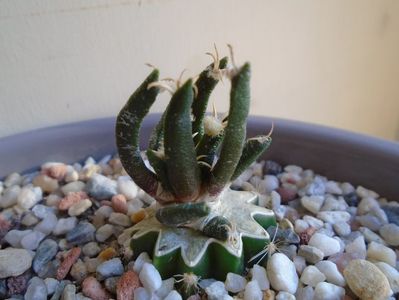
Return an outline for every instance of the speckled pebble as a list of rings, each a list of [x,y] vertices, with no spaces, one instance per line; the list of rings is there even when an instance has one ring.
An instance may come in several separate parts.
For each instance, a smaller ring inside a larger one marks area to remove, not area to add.
[[[109,277],[122,275],[124,270],[121,260],[118,258],[114,258],[112,259],[104,262],[98,265],[96,270],[97,274],[97,279],[102,280]]]

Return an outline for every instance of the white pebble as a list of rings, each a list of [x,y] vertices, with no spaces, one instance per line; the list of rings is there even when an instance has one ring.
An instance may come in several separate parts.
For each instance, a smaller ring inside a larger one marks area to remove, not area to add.
[[[134,272],[139,273],[140,273],[145,263],[150,263],[151,265],[152,261],[151,258],[149,256],[146,252],[142,252],[137,258],[134,263],[133,268]]]
[[[257,281],[258,284],[261,290],[268,290],[270,287],[270,283],[267,277],[266,269],[263,267],[256,264],[255,264],[251,270],[250,269],[251,279]]]
[[[323,227],[323,221],[316,218],[312,216],[306,215],[303,218],[304,222],[305,220],[309,225],[310,226],[316,228],[314,229],[319,229]]]
[[[322,282],[326,280],[326,276],[317,268],[315,266],[309,265],[311,266],[308,266],[304,269],[300,278],[300,281],[306,285],[308,285],[314,287],[320,282]]]
[[[162,284],[162,280],[160,275],[158,271],[153,265],[145,262],[139,274],[140,281],[147,290],[152,292],[155,291],[160,288]]]
[[[43,233],[38,231],[32,231],[32,232],[22,238],[20,244],[21,242],[21,246],[25,249],[31,250],[35,250],[39,245],[41,241],[45,238],[46,234]]]
[[[373,198],[367,197],[365,197],[360,201],[358,205],[357,210],[358,215],[362,215],[366,214],[375,209],[377,209],[379,208],[379,204],[377,200]]]
[[[361,186],[359,186],[356,188],[356,192],[359,197],[363,198],[367,197],[374,198],[376,199],[379,198],[379,195],[375,192],[371,190],[365,188]]]
[[[44,233],[46,235],[50,234],[52,232],[56,225],[58,221],[57,217],[53,213],[49,213],[43,220],[34,227],[34,230],[37,231]]]
[[[351,232],[351,228],[349,224],[345,222],[338,222],[333,225],[334,230],[339,236],[343,237],[348,236]]]
[[[278,293],[275,299],[278,300],[296,300],[296,297],[293,295],[289,293],[282,291]]]
[[[271,192],[275,190],[279,187],[279,181],[277,177],[273,175],[265,175],[264,178],[263,182],[266,192],[270,193]]]
[[[114,226],[110,224],[106,224],[97,229],[96,234],[96,240],[100,242],[104,242],[106,240],[113,234],[114,230]]]
[[[300,256],[295,256],[293,259],[293,261],[295,265],[296,270],[299,275],[302,274],[302,273],[306,266],[306,261],[304,257]]]
[[[378,262],[374,264],[384,273],[384,274],[387,278],[389,282],[391,288],[394,293],[398,293],[399,291],[399,273],[395,268],[391,266],[386,263],[382,262]]]
[[[390,265],[394,267],[396,266],[396,255],[394,251],[390,248],[383,245],[375,242],[371,242],[368,247],[367,254],[367,259],[370,260],[380,261],[381,262],[385,262]]]
[[[399,246],[399,226],[395,225],[397,224],[390,223],[392,224],[387,224],[381,227],[381,228],[379,231],[380,235],[384,238],[387,243],[392,246]]]
[[[367,255],[367,251],[365,241],[363,236],[361,235],[355,239],[350,243],[346,245],[345,250],[347,253],[356,254],[358,258],[365,259]]]
[[[72,216],[70,217],[77,216],[78,216],[85,212],[86,210],[92,206],[92,202],[88,199],[84,199],[71,206],[68,210],[68,215]]]
[[[173,290],[163,299],[166,300],[182,300],[182,298],[180,294],[175,290]]]
[[[44,279],[44,281],[45,284],[47,289],[47,293],[48,295],[52,295],[55,291],[59,283],[56,279],[52,278],[48,278]]]
[[[18,195],[20,194],[21,190],[20,186],[16,185],[14,185],[5,189],[1,197],[0,198],[0,208],[7,208],[12,206],[16,204],[17,203]]]
[[[119,225],[125,227],[131,226],[132,224],[130,218],[126,215],[121,213],[117,213],[113,212],[110,216],[108,221],[112,224]]]
[[[324,202],[324,197],[322,196],[303,196],[300,201],[301,201],[302,206],[306,208],[309,211],[315,214],[317,214],[322,206]]]
[[[19,173],[14,172],[14,173],[9,174],[6,178],[4,182],[4,185],[5,187],[9,187],[14,185],[18,185],[22,183],[23,178],[22,177]]]
[[[261,300],[263,299],[263,295],[261,290],[257,282],[258,281],[251,281],[246,285],[244,295],[244,300]]]
[[[117,187],[118,193],[123,194],[126,198],[128,200],[132,200],[137,197],[138,193],[138,188],[136,184],[128,177],[124,176],[120,176],[122,177],[119,177],[117,183]]]
[[[57,223],[53,231],[53,234],[57,236],[60,235],[66,234],[67,233],[71,230],[76,227],[77,223],[77,218],[75,217],[71,217],[67,218],[60,218]]]
[[[295,227],[295,232],[299,234],[300,233],[304,232],[308,227],[309,229],[309,224],[305,221],[301,219],[297,219],[296,221],[295,219],[294,229]]]
[[[17,230],[13,229],[15,230],[11,230],[5,235],[4,240],[8,242],[12,247],[17,248],[21,248],[21,242],[22,238],[31,233],[33,231],[29,229],[27,230]]]
[[[271,285],[275,290],[280,291],[285,291],[294,294],[298,286],[298,275],[297,275],[294,263],[286,256],[280,253],[276,253],[268,260],[267,265],[267,274]]]
[[[243,290],[244,290],[245,287],[247,283],[247,281],[243,276],[233,273],[228,273],[226,277],[225,283],[225,287],[227,291],[234,293],[237,293]]]
[[[156,295],[160,298],[162,299],[166,297],[173,289],[174,287],[175,279],[172,277],[168,279],[162,281],[162,284],[160,288],[156,291]]]
[[[363,235],[365,239],[368,243],[375,242],[385,245],[386,245],[386,243],[380,236],[369,229],[365,227],[360,227],[359,230]]]
[[[207,287],[206,286],[205,291],[208,296],[208,299],[211,300],[218,300],[225,299],[228,294],[225,288],[224,282],[216,281],[212,283]]]
[[[296,296],[296,300],[306,300],[313,299],[314,295],[314,291],[312,287],[310,286],[302,287],[300,286],[297,291],[295,295]]]
[[[319,233],[314,233],[316,234],[313,234],[309,241],[308,245],[317,248],[323,252],[325,257],[328,256],[339,253],[341,248],[339,242],[335,239],[323,234]]]
[[[113,211],[112,207],[105,205],[103,206],[100,207],[100,208],[96,210],[95,215],[98,216],[98,215],[101,216],[105,218],[109,218],[110,216],[113,212]]]
[[[313,300],[340,300],[344,297],[345,293],[345,289],[343,288],[330,283],[324,282],[320,282],[316,287],[314,291],[314,296]]]
[[[343,192],[341,188],[337,182],[333,181],[327,181],[325,185],[326,189],[326,193],[331,194],[341,195]]]
[[[69,193],[74,192],[79,192],[84,190],[86,184],[84,182],[80,181],[75,181],[70,183],[69,183],[61,187],[62,194],[63,193],[66,197]]]
[[[151,300],[151,294],[146,289],[142,287],[139,287],[134,290],[134,294],[133,299],[147,300]]]
[[[24,249],[7,248],[0,251],[0,278],[5,278],[13,276],[17,276],[20,275],[30,268],[32,263],[32,256],[30,252]]]
[[[345,211],[322,211],[317,214],[317,218],[329,223],[334,224],[338,222],[349,222],[349,221],[351,217],[349,213]]]
[[[39,202],[42,198],[42,192],[40,188],[38,187],[26,186],[21,189],[21,190],[18,196],[17,201],[19,207],[25,210],[27,210],[31,208]]]
[[[317,262],[315,266],[325,275],[327,283],[328,282],[334,284],[338,286],[345,286],[345,280],[343,276],[339,271],[335,263],[331,262],[333,261],[324,260],[324,261]]]

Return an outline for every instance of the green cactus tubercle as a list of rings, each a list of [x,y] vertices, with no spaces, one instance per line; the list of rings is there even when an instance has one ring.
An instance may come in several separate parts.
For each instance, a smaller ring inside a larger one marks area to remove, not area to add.
[[[116,125],[116,142],[122,165],[138,186],[155,199],[158,203],[147,208],[148,217],[127,230],[120,238],[120,242],[131,246],[136,258],[143,250],[152,255],[153,262],[164,278],[178,274],[191,273],[203,277],[211,277],[223,279],[227,272],[241,273],[252,256],[261,251],[269,240],[269,236],[265,228],[275,224],[275,218],[270,210],[256,206],[257,199],[256,194],[229,190],[229,185],[235,179],[269,147],[271,140],[269,135],[246,139],[246,121],[249,109],[250,93],[250,64],[246,63],[240,68],[227,69],[228,58],[223,58],[219,61],[216,55],[214,62],[203,71],[194,83],[191,78],[182,84],[178,83],[165,112],[151,135],[146,155],[153,169],[148,168],[144,162],[139,144],[139,135],[141,124],[162,88],[159,79],[159,71],[155,68],[133,94],[118,115]],[[230,105],[228,116],[224,120],[220,120],[215,116],[206,115],[206,109],[211,94],[221,77],[216,75],[227,74],[231,80]]]

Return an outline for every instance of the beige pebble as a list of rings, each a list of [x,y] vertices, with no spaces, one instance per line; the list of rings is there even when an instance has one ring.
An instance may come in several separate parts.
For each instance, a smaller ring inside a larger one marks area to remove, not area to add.
[[[78,216],[85,212],[86,210],[92,206],[92,202],[88,199],[85,199],[71,206],[68,210],[68,214],[71,216]]]
[[[384,274],[373,264],[365,260],[359,259],[351,261],[345,269],[343,273],[348,285],[353,292],[360,298],[364,300],[379,300],[388,298],[391,294],[390,286],[388,280]]]
[[[48,176],[44,174],[40,174],[34,178],[32,183],[36,186],[40,187],[41,188],[43,192],[50,193],[51,193],[58,189],[59,185],[57,180]]]

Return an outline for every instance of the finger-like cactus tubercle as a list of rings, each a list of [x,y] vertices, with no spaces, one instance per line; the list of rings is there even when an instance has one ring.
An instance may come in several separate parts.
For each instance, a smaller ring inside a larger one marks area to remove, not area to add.
[[[150,108],[154,102],[158,93],[158,88],[154,87],[147,89],[149,84],[158,80],[159,75],[159,71],[155,69],[132,95],[127,102],[118,115],[115,128],[116,134],[116,142],[121,162],[126,171],[132,178],[138,186],[152,196],[155,196],[158,186],[157,176],[146,167],[140,153],[139,140],[139,133],[143,118],[147,115]]]

